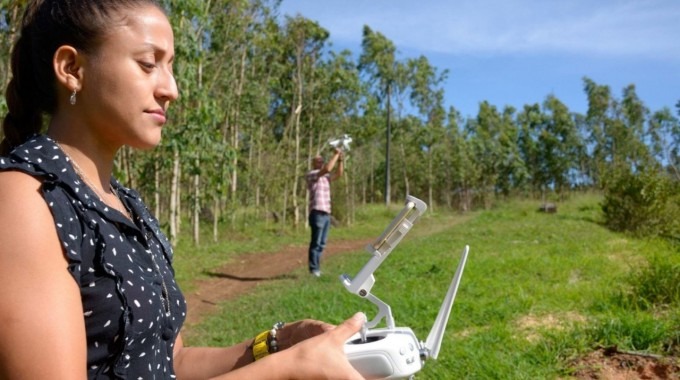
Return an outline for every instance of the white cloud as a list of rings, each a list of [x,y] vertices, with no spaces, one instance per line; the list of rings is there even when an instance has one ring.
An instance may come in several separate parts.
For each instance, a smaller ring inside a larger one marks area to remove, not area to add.
[[[332,1],[308,0],[285,0],[281,9],[305,9],[304,16],[317,20],[330,31],[332,40],[349,44],[359,44],[364,24],[385,35],[401,50],[409,49],[450,54],[559,53],[593,54],[607,56],[652,56],[658,59],[680,60],[680,1],[668,0],[470,0],[459,1],[439,0],[354,0]]]

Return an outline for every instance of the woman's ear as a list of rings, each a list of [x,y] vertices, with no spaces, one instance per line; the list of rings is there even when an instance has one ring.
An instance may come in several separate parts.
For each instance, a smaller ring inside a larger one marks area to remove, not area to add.
[[[74,47],[67,45],[61,45],[56,51],[53,57],[53,65],[57,81],[70,93],[71,92],[80,90],[82,78],[82,61],[83,57]]]

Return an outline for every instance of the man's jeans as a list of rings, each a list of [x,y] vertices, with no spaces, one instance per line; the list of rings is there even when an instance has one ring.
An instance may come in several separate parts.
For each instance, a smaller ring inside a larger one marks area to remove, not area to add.
[[[320,270],[320,259],[327,240],[328,231],[330,226],[330,214],[320,211],[312,210],[308,219],[311,230],[311,240],[308,253],[309,271],[311,272]]]

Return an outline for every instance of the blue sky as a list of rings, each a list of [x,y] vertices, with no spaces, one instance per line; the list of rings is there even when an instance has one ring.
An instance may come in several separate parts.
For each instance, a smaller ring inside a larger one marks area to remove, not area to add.
[[[520,110],[524,104],[542,103],[548,95],[553,94],[575,112],[585,113],[588,107],[582,79],[588,77],[601,85],[609,86],[613,95],[620,100],[624,86],[635,84],[638,96],[652,112],[668,106],[677,116],[675,105],[680,99],[680,0],[317,0],[282,0],[280,14],[301,15],[314,20],[329,31],[333,50],[349,49],[357,56],[360,52],[363,25],[368,25],[391,40],[398,49],[398,59],[415,58],[423,55],[441,71],[449,70],[445,86],[446,106],[455,106],[464,117],[476,116],[480,102],[486,100],[501,109],[508,104]]]

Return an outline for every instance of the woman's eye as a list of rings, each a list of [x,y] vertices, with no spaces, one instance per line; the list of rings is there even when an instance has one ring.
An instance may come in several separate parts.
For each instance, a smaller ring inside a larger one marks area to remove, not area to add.
[[[155,63],[145,62],[141,61],[140,64],[143,68],[148,69],[154,69],[156,67]]]

